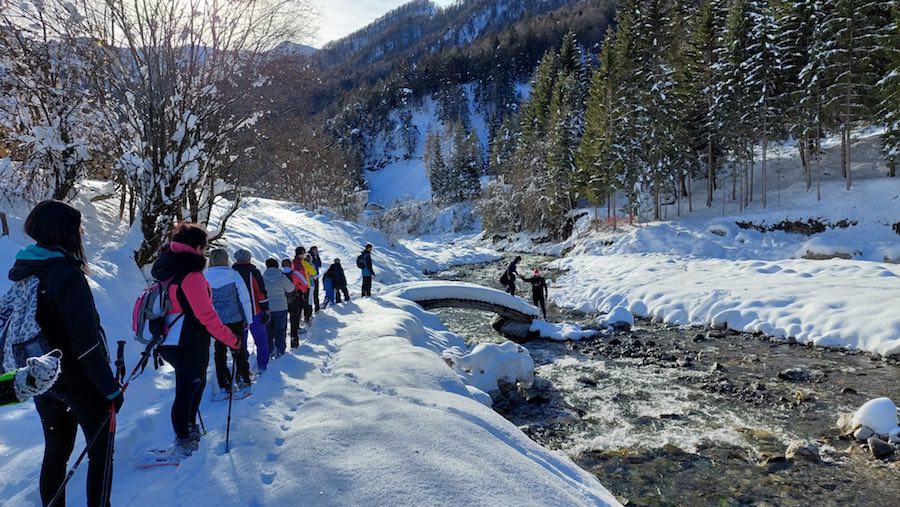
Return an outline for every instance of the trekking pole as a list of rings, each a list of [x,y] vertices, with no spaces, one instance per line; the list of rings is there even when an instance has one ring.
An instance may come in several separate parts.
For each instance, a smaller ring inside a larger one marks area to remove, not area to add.
[[[230,445],[230,427],[232,410],[232,406],[234,394],[234,380],[236,372],[236,363],[238,362],[233,359],[232,362],[232,367],[230,383],[230,390],[228,411],[227,415],[226,436],[226,444],[225,451],[227,454],[230,450],[229,443]]]
[[[205,425],[203,421],[201,412],[200,411],[198,407],[197,414],[202,432],[203,435],[206,435],[207,431],[206,433]]]
[[[101,427],[92,437],[78,457],[71,469],[70,469],[62,483],[48,504],[48,507],[52,507],[60,498],[64,492],[67,484],[71,479],[91,448],[104,431],[105,427],[109,422],[109,438],[112,440],[115,430],[115,410],[114,405],[111,405],[110,412],[102,422]],[[130,384],[143,370],[152,353],[152,349],[158,344],[162,337],[159,337],[159,339],[155,338],[148,344],[127,380],[120,389],[122,395],[126,391]],[[107,464],[111,468],[111,459]]]
[[[116,380],[121,384],[124,380],[126,372],[125,364],[124,359],[124,350],[126,342],[123,340],[119,340],[117,343],[118,347],[117,350],[117,354],[115,363],[116,371]]]

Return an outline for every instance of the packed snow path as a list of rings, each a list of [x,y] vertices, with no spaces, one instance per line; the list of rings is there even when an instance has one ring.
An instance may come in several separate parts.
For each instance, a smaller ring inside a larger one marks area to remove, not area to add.
[[[499,290],[471,283],[444,281],[419,281],[392,285],[384,288],[380,294],[387,296],[393,296],[415,302],[427,310],[431,309],[452,307],[473,309],[495,313],[508,319],[529,324],[540,315],[539,309],[527,303],[520,298],[508,294]]]

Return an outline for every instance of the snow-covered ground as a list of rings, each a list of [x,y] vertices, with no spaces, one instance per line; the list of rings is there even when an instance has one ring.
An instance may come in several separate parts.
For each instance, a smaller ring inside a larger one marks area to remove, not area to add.
[[[169,367],[147,370],[129,389],[118,423],[113,505],[456,505],[460,504],[569,505],[618,505],[595,477],[577,467],[563,454],[543,449],[484,404],[483,393],[447,366],[441,355],[448,349],[466,352],[462,338],[445,330],[438,318],[408,301],[396,298],[355,299],[318,315],[300,350],[274,362],[254,387],[252,397],[234,403],[230,454],[223,453],[227,404],[205,400],[201,409],[208,431],[197,453],[176,469],[137,470],[133,463],[148,448],[168,445],[172,438],[168,410],[173,396],[174,374]],[[437,253],[427,259],[368,228],[313,214],[286,203],[251,198],[235,216],[225,240],[228,249],[248,248],[258,263],[269,256],[286,257],[296,245],[318,245],[325,261],[340,256],[352,284],[359,278],[354,258],[366,240],[376,245],[375,266],[383,283],[421,279],[423,271],[494,258],[489,252],[451,252],[419,246]],[[114,218],[118,208],[113,201],[89,202],[90,192],[76,203],[84,211],[91,280],[102,321],[111,341],[127,339],[126,364],[133,367],[142,348],[129,339],[130,306],[144,285],[144,277],[129,258],[138,238]],[[37,487],[43,443],[38,417],[31,402],[0,410],[0,505],[40,505]],[[11,266],[16,251],[28,242],[21,233],[22,213],[11,213],[12,238],[0,239],[0,262]],[[70,504],[83,505],[86,467],[82,465],[67,489]],[[493,362],[493,371],[528,373]],[[84,445],[80,438],[75,453]]]

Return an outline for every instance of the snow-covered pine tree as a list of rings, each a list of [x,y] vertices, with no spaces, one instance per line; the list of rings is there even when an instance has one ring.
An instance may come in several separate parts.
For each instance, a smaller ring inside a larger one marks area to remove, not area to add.
[[[739,200],[741,210],[749,204],[748,168],[752,161],[752,144],[755,135],[746,113],[750,108],[750,98],[744,87],[747,80],[745,63],[748,58],[748,53],[750,29],[747,25],[747,0],[733,0],[729,6],[722,43],[719,48],[717,70],[719,77],[718,107],[722,124],[727,126],[724,138],[732,159],[732,200]],[[741,188],[738,196],[738,184]]]
[[[675,173],[677,153],[681,150],[678,117],[681,105],[678,100],[672,62],[672,36],[671,29],[672,3],[666,0],[644,1],[636,16],[635,43],[637,49],[636,72],[638,91],[637,125],[636,140],[639,145],[645,165],[642,175],[642,187],[651,193],[654,219],[662,219],[661,209],[663,196],[668,190],[673,196],[677,177]]]
[[[782,64],[782,76],[779,97],[779,108],[783,111],[787,132],[795,139],[806,178],[807,190],[812,187],[812,158],[815,147],[816,117],[815,101],[807,97],[809,86],[805,83],[802,75],[813,57],[812,47],[816,18],[818,0],[790,0],[775,4],[779,28],[777,42],[781,52]]]
[[[892,11],[892,22],[887,28],[885,48],[888,65],[883,77],[879,82],[880,100],[878,118],[885,128],[885,134],[883,138],[883,153],[888,166],[888,177],[895,177],[897,163],[900,158],[900,3],[894,3]]]
[[[889,25],[891,2],[879,0],[834,0],[826,3],[822,28],[824,44],[823,73],[825,80],[823,109],[840,131],[842,150],[842,173],[846,179],[847,189],[852,187],[852,158],[851,153],[852,129],[859,122],[873,120],[877,107],[878,97],[876,85],[881,78],[885,65],[886,29]]]
[[[635,40],[636,18],[641,3],[637,0],[627,0],[616,16],[616,31],[612,56],[614,80],[614,109],[612,115],[614,125],[611,138],[611,155],[616,171],[616,186],[626,192],[629,204],[629,223],[633,222],[634,216],[638,209],[638,182],[645,165],[641,148],[638,139],[643,127],[639,120],[638,113],[640,109],[639,93],[639,82],[636,70],[638,58],[638,47]]]
[[[763,208],[767,205],[768,176],[767,171],[767,156],[769,139],[779,132],[783,122],[779,98],[779,86],[782,81],[782,61],[781,50],[777,43],[779,28],[768,0],[746,0],[746,7],[744,13],[746,17],[745,27],[749,28],[746,58],[742,63],[743,87],[747,97],[747,115],[750,127],[761,145],[761,176],[760,195]],[[754,175],[751,167],[749,186],[749,201],[753,201],[754,187]]]
[[[723,0],[702,0],[688,21],[688,42],[683,60],[682,78],[679,82],[680,88],[685,96],[684,101],[685,111],[685,129],[695,151],[697,160],[706,170],[707,187],[706,204],[710,208],[713,203],[717,174],[721,164],[722,144],[719,139],[722,126],[718,118],[716,106],[717,75],[715,71],[718,60],[717,49],[724,23],[724,15]]]
[[[442,201],[447,194],[447,190],[449,179],[448,168],[444,158],[442,146],[442,141],[439,135],[432,131],[429,131],[426,136],[426,140],[424,156],[424,163],[429,179],[431,187],[433,199],[437,201]]]
[[[579,191],[595,208],[595,220],[598,219],[596,210],[603,202],[607,202],[607,220],[615,216],[614,210],[615,192],[617,188],[615,162],[612,156],[612,143],[617,125],[614,118],[615,64],[614,40],[615,34],[611,29],[606,36],[599,55],[600,65],[594,72],[589,89],[586,105],[584,132],[576,154],[577,180]]]

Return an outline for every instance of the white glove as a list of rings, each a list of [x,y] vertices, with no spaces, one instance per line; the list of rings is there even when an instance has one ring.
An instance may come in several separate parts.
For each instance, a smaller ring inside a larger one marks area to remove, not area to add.
[[[17,398],[23,402],[34,396],[42,394],[48,390],[57,381],[61,368],[60,359],[50,354],[43,355],[45,356],[31,357],[26,360],[26,367],[21,368],[17,371],[15,376],[14,387]]]

